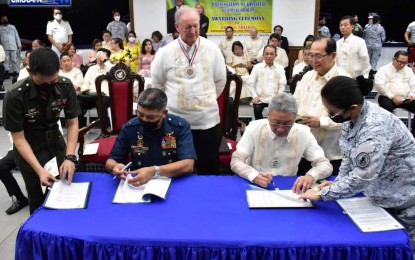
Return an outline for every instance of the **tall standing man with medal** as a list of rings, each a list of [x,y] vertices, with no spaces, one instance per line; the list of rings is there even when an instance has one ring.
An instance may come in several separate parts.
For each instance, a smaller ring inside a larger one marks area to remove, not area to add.
[[[219,112],[217,98],[222,92],[226,83],[226,70],[224,58],[218,46],[214,43],[204,38],[199,37],[199,21],[200,17],[196,9],[184,5],[175,14],[176,29],[179,33],[179,38],[159,50],[152,64],[152,77],[153,87],[163,89],[169,98],[167,106],[170,113],[177,115],[187,120],[191,126],[193,139],[198,159],[197,168],[199,174],[213,174],[219,171],[219,148],[221,141],[221,134]]]

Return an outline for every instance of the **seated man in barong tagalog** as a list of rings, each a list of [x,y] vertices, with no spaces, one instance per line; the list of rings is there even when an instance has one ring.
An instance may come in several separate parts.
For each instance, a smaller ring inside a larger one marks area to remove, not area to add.
[[[310,188],[312,184],[318,180],[323,179],[331,175],[333,169],[328,159],[324,156],[324,152],[307,126],[295,123],[297,112],[297,105],[294,97],[286,93],[282,93],[272,98],[268,107],[269,110],[268,119],[254,120],[248,125],[244,134],[237,145],[237,150],[232,154],[231,167],[232,171],[244,178],[266,189],[272,180],[273,176],[280,175],[291,176],[296,175],[299,162],[302,157],[311,162],[312,167],[305,175],[298,178],[295,182],[293,188],[293,192],[305,191]]]

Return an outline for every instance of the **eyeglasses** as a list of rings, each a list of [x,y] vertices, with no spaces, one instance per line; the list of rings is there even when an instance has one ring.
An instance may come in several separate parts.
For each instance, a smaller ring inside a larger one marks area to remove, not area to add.
[[[315,55],[310,53],[310,54],[307,55],[307,58],[310,60],[314,60],[312,59],[319,61],[320,61],[325,57],[329,55],[330,54],[323,55],[317,54]]]
[[[293,124],[289,125],[286,125],[274,123],[269,122],[269,123],[272,129],[273,128],[282,128],[286,130],[288,130],[292,128],[293,126]]]
[[[63,14],[61,12],[57,12],[55,13],[54,14],[54,15]]]
[[[409,65],[408,64],[408,62],[399,61],[399,60],[395,58],[395,61],[399,64],[403,66]]]

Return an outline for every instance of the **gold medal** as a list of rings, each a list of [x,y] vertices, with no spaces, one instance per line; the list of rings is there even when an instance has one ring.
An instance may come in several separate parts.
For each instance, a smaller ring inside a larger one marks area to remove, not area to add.
[[[190,78],[194,78],[195,74],[194,68],[191,66],[187,66],[185,70],[186,77]]]

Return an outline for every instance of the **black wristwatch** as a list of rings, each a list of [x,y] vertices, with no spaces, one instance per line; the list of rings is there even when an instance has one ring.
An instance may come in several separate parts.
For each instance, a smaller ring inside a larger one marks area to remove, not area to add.
[[[66,160],[72,161],[75,165],[76,164],[78,163],[77,157],[74,155],[67,155],[63,158]]]

